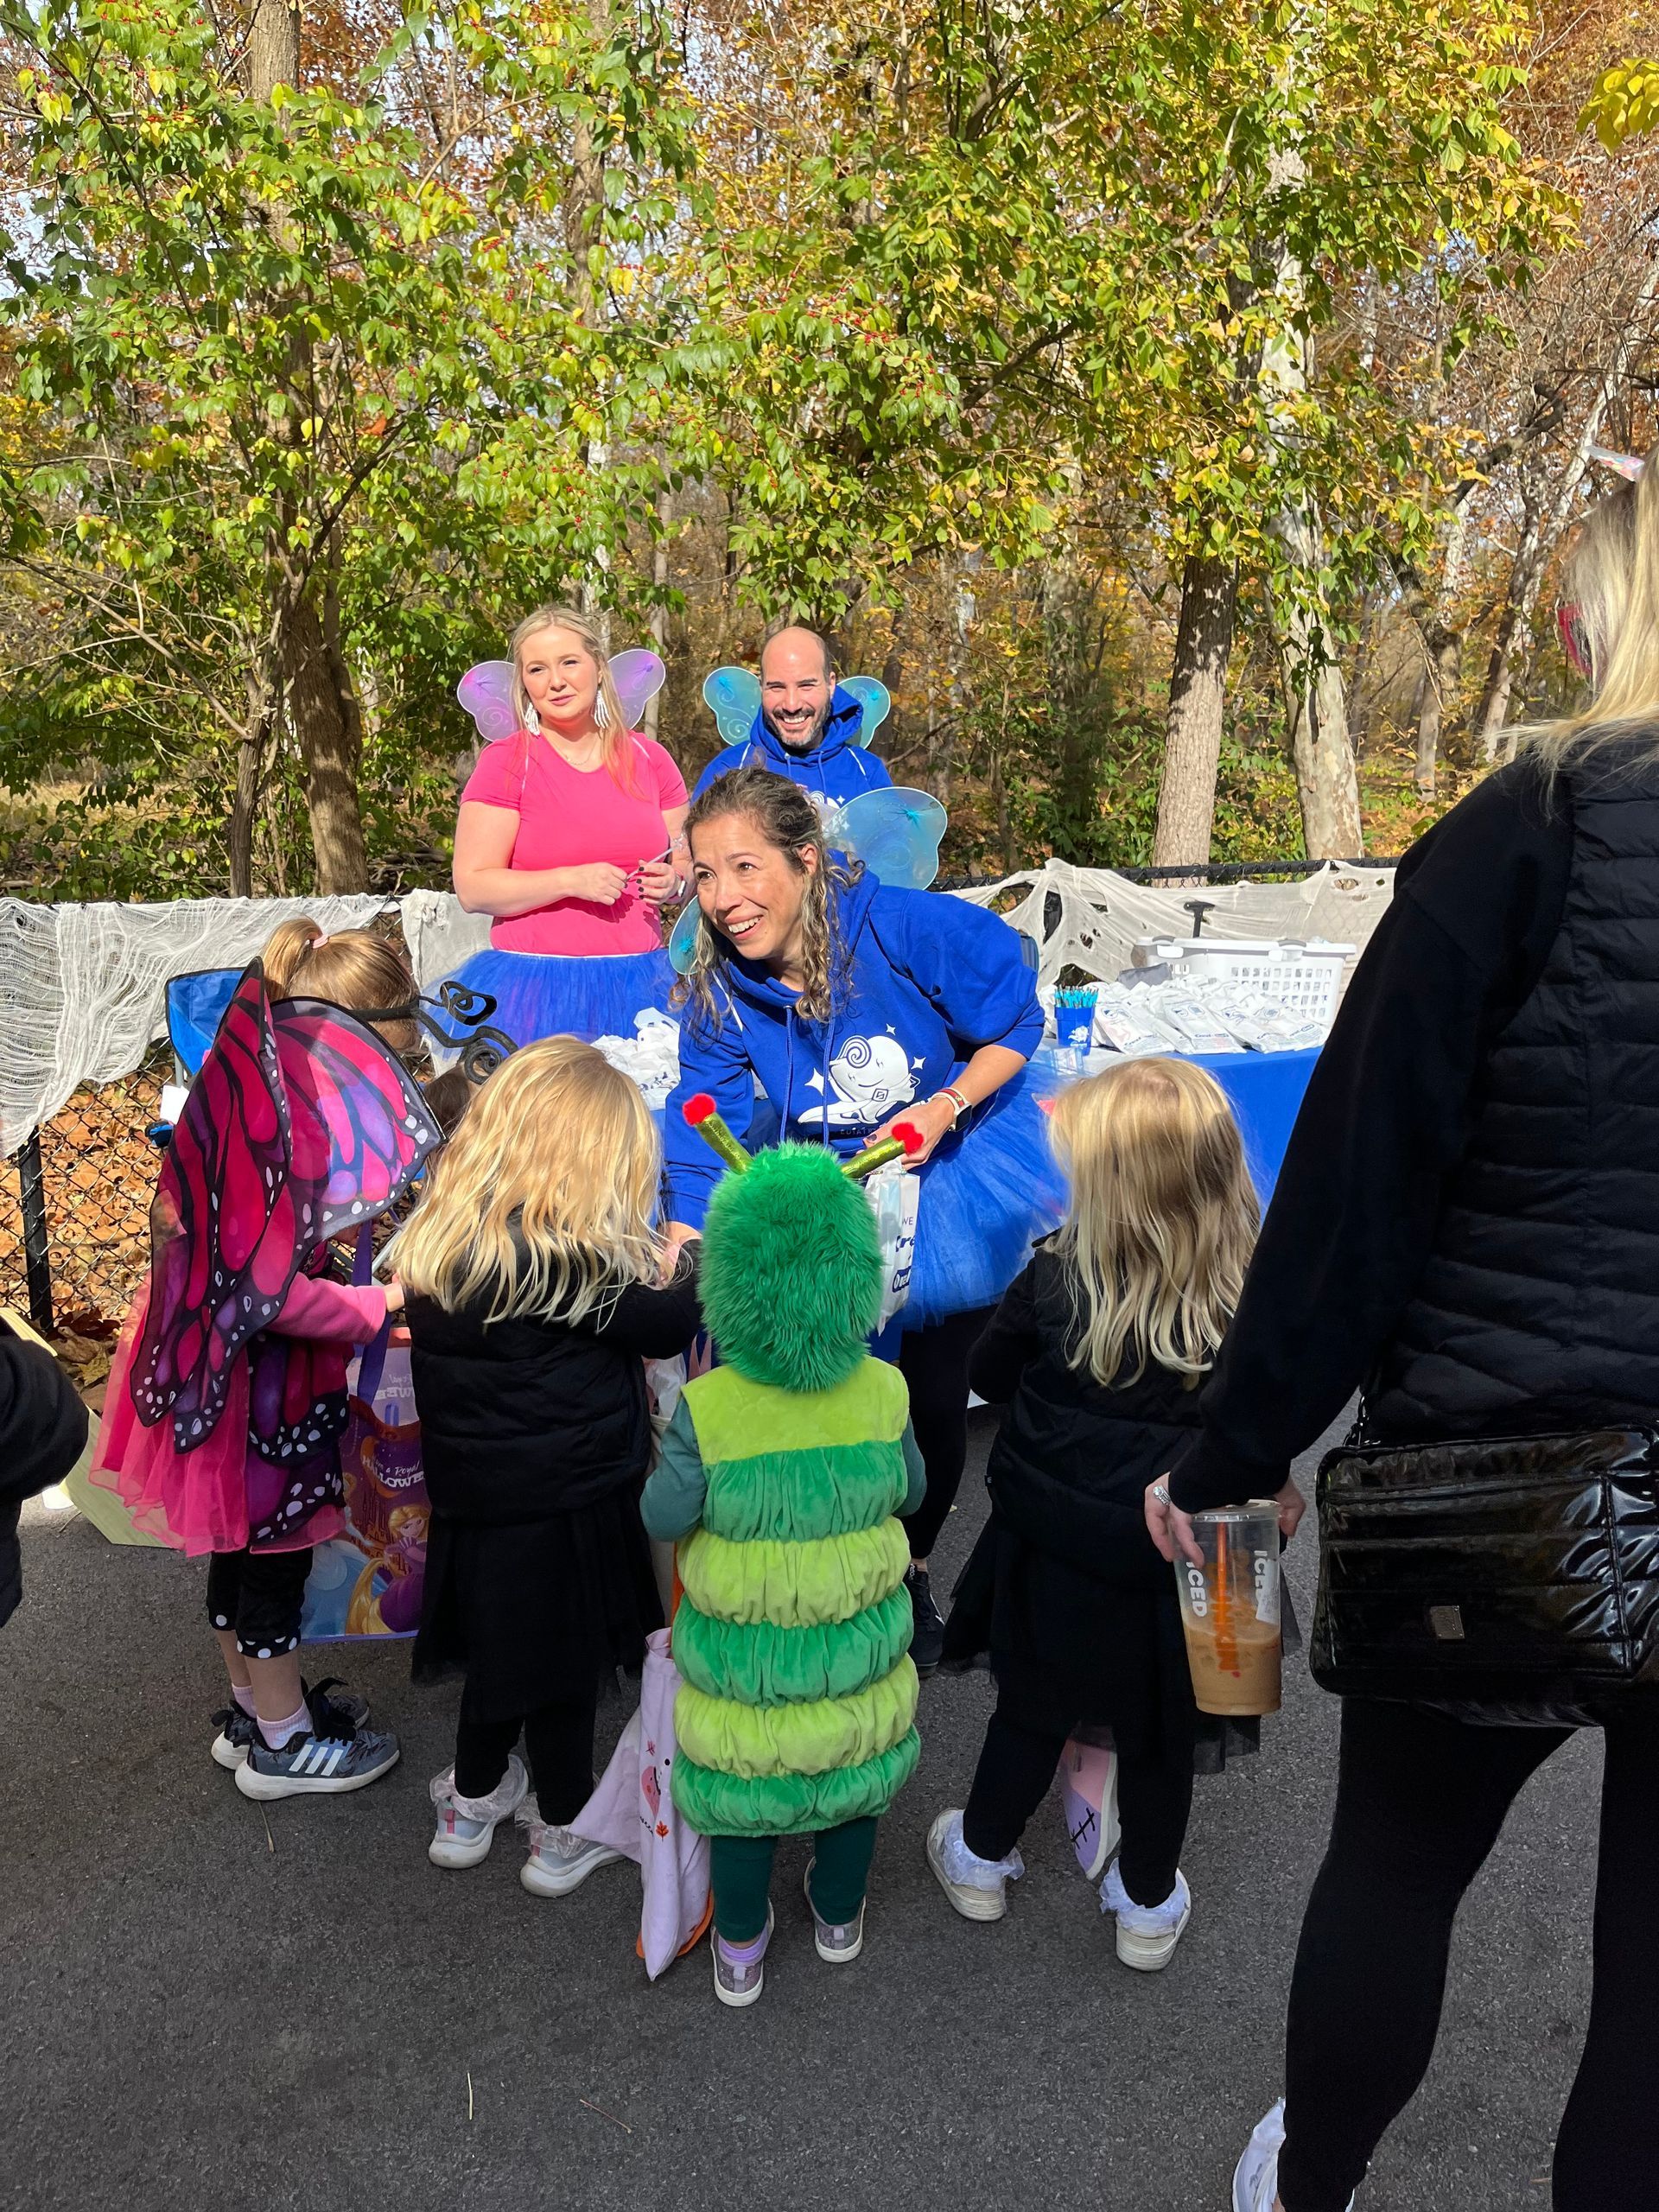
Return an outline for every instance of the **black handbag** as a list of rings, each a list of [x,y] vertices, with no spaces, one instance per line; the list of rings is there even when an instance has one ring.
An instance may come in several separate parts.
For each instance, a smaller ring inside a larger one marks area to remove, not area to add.
[[[1483,1709],[1491,1719],[1592,1720],[1608,1700],[1659,1680],[1659,1430],[1614,1427],[1588,1432],[1392,1446],[1354,1440],[1325,1455],[1316,1479],[1321,1572],[1308,1661],[1316,1681],[1338,1693]]]

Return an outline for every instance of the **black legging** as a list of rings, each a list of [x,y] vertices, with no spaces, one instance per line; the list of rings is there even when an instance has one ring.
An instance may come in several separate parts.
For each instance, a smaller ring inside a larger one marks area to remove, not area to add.
[[[592,1794],[597,1683],[570,1699],[546,1706],[520,1719],[479,1720],[468,1718],[464,1690],[457,1730],[454,1771],[456,1792],[471,1799],[488,1796],[503,1778],[522,1727],[531,1784],[542,1821],[563,1827],[573,1820]]]
[[[1285,2212],[1342,2212],[1383,2132],[1421,2084],[1436,2041],[1452,1923],[1464,1892],[1487,1856],[1522,1784],[1572,1733],[1571,1730],[1472,1726],[1407,1705],[1351,1699],[1344,1702],[1338,1796],[1330,1843],[1303,1922],[1290,1998],[1287,2043],[1287,2139],[1278,2169]],[[1659,2206],[1659,2134],[1651,2123],[1659,2098],[1659,2039],[1652,2034],[1652,1941],[1659,1890],[1659,1715],[1634,1712],[1607,1725],[1595,1907],[1592,2008],[1579,2071],[1555,2142],[1554,2212],[1594,2212]],[[1561,1870],[1575,1896],[1588,1870]]]
[[[926,1328],[901,1334],[899,1365],[908,1386],[912,1430],[926,1470],[926,1495],[916,1512],[903,1520],[912,1559],[928,1559],[956,1498],[965,1463],[967,1443],[968,1361],[995,1308],[984,1307],[959,1313]]]
[[[982,1859],[998,1861],[1011,1851],[1053,1783],[1066,1738],[1065,1731],[1049,1734],[1018,1725],[999,1708],[990,1720],[963,1815],[963,1834],[969,1849]],[[1173,1891],[1190,1811],[1192,1785],[1192,1761],[1134,1764],[1119,1758],[1118,1802],[1122,1831],[1119,1872],[1132,1902],[1149,1907],[1161,1904]]]

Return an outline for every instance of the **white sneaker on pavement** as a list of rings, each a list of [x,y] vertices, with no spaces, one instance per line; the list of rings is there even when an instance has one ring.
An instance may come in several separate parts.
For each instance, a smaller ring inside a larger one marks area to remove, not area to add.
[[[447,1868],[467,1868],[481,1863],[490,1851],[496,1826],[514,1815],[528,1790],[528,1776],[517,1753],[510,1754],[506,1774],[488,1796],[469,1799],[455,1790],[454,1765],[429,1783],[429,1796],[437,1813],[436,1827],[427,1853],[432,1864]]]
[[[1017,1847],[998,1862],[982,1859],[967,1847],[963,1838],[963,1811],[952,1808],[938,1815],[929,1829],[925,1845],[926,1860],[955,1910],[965,1918],[983,1922],[999,1921],[1007,1912],[1006,1884],[1021,1877],[1025,1870],[1022,1858]]]
[[[1178,1870],[1174,1890],[1160,1905],[1148,1908],[1135,1904],[1122,1884],[1117,1861],[1113,1862],[1100,1886],[1101,1910],[1116,1916],[1116,1950],[1120,1961],[1141,1972],[1162,1971],[1173,1955],[1192,1916],[1192,1897],[1185,1878]]]
[[[1257,2125],[1236,2166],[1233,2182],[1232,2212],[1272,2212],[1277,2198],[1278,2158],[1285,2139],[1284,2099],[1280,2099]],[[1350,2196],[1348,2212],[1352,2212],[1356,2199]]]
[[[531,1848],[519,1876],[524,1889],[538,1896],[563,1896],[575,1890],[599,1866],[621,1859],[622,1854],[614,1849],[577,1836],[566,1827],[542,1821],[529,1797],[518,1809],[517,1820],[526,1829]]]

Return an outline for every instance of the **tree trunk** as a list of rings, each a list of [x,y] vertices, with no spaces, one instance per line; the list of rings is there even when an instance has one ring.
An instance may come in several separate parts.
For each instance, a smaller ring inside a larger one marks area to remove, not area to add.
[[[1424,638],[1428,656],[1419,699],[1414,783],[1420,794],[1432,798],[1437,784],[1438,755],[1444,730],[1447,703],[1456,696],[1461,676],[1463,634],[1436,621]]]
[[[1363,846],[1356,763],[1348,728],[1345,690],[1336,658],[1336,643],[1316,595],[1311,601],[1286,600],[1281,608],[1280,652],[1306,855],[1310,859],[1358,856]],[[1306,508],[1291,508],[1279,517],[1274,526],[1292,568],[1310,579],[1317,575],[1324,557],[1318,518]]]
[[[245,68],[250,97],[257,101],[268,103],[276,86],[297,84],[300,67],[301,0],[251,0],[247,20]]]
[[[308,598],[300,602],[289,632],[286,669],[289,716],[305,766],[307,801],[315,867],[315,888],[320,894],[357,893],[368,888],[368,863],[359,804],[360,730],[354,696],[342,697],[335,662],[315,607]]]
[[[669,571],[668,533],[672,521],[672,492],[666,485],[659,490],[656,502],[657,533],[652,549],[652,582],[657,594],[650,612],[648,629],[654,651],[665,661],[669,611],[662,595],[666,587]],[[660,687],[646,702],[643,718],[644,733],[652,740],[658,738],[662,691]]]
[[[1234,564],[1208,556],[1189,555],[1183,569],[1181,606],[1171,678],[1153,859],[1154,866],[1209,861],[1227,672],[1235,626],[1237,579]]]

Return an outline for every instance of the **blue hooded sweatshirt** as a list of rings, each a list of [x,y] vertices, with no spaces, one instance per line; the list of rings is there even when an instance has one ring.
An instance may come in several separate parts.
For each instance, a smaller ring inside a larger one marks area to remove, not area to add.
[[[794,995],[759,965],[734,954],[728,960],[719,1026],[682,1014],[679,1081],[664,1110],[664,1149],[671,1218],[699,1228],[722,1165],[681,1115],[685,1099],[706,1090],[740,1142],[763,1129],[770,1142],[772,1116],[754,1095],[756,1077],[785,1137],[829,1142],[843,1157],[858,1150],[874,1130],[950,1082],[980,1046],[996,1042],[1028,1057],[1040,1040],[1043,1025],[1034,970],[1027,966],[1019,936],[1001,918],[948,894],[885,887],[868,874],[835,895],[840,931],[849,953],[843,1002],[827,1023],[801,1018]],[[960,1141],[961,1131],[946,1139],[941,1153]]]
[[[692,797],[698,797],[720,775],[745,766],[759,766],[795,781],[818,798],[821,813],[868,790],[889,787],[893,780],[883,761],[855,741],[862,728],[862,703],[842,686],[834,687],[824,725],[815,745],[808,753],[791,752],[766,721],[763,709],[758,709],[747,739],[720,752],[698,778]]]

